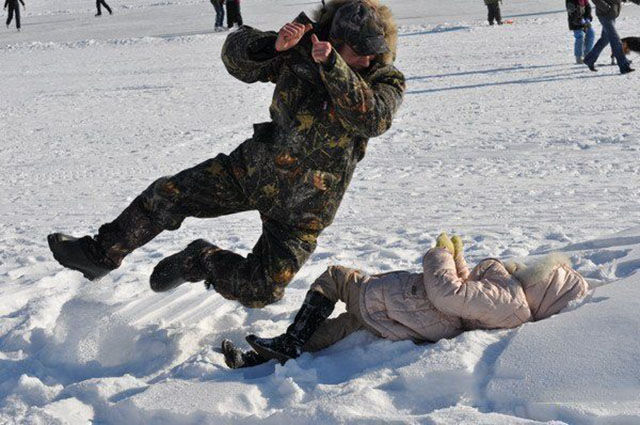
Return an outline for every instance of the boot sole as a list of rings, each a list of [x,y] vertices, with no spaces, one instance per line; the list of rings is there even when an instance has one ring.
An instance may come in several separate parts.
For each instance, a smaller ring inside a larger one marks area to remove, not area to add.
[[[67,262],[65,258],[60,256],[57,251],[61,242],[58,238],[56,234],[49,234],[47,238],[48,245],[52,253],[54,258],[59,264],[68,269],[80,272],[87,280],[94,281],[98,281],[111,271],[110,270],[105,272],[104,274],[96,274],[90,271],[85,270],[80,268],[72,263]]]
[[[266,358],[278,360],[282,365],[292,358],[281,353],[262,346],[258,344],[255,340],[256,336],[254,335],[250,335],[245,338],[248,344],[260,355]]]

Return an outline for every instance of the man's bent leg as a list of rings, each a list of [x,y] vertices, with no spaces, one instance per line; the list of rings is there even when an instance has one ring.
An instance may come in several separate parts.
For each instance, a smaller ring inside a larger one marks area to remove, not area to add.
[[[232,174],[225,155],[220,155],[172,176],[160,178],[153,183],[140,195],[113,222],[102,225],[96,238],[108,257],[119,265],[123,258],[131,252],[147,243],[164,230],[177,230],[186,217],[211,218],[252,209],[241,188]]]
[[[236,300],[247,307],[260,308],[277,301],[283,297],[285,288],[315,249],[318,233],[313,231],[296,228],[263,217],[263,233],[252,251],[246,258],[230,251],[219,249],[208,250],[203,256],[202,263],[207,272],[207,287],[215,290],[227,299]]]
[[[66,235],[56,234],[50,235],[50,245],[55,257],[64,266],[84,272],[82,265],[75,261],[67,261],[64,251],[72,248],[75,253],[90,251],[89,259],[100,264],[109,264],[108,270],[117,268],[125,256],[151,240],[163,230],[176,230],[187,216],[212,217],[253,209],[232,173],[226,155],[220,155],[191,168],[183,171],[173,176],[160,178],[152,184],[127,207],[115,220],[100,227],[98,234],[93,238],[84,236],[82,244],[68,241]],[[59,243],[51,246],[51,240],[57,241],[61,237],[66,237],[66,245]],[[80,258],[81,264],[85,258]]]

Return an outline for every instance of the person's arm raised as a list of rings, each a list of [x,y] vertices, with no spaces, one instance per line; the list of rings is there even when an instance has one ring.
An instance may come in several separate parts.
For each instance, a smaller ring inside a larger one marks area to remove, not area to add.
[[[402,101],[405,88],[405,79],[402,73],[390,65],[384,66],[374,72],[367,81],[351,69],[341,56],[332,47],[328,50],[329,43],[320,41],[313,34],[312,41],[314,45],[312,49],[312,56],[316,62],[320,63],[320,74],[324,84],[333,102],[337,116],[347,130],[359,136],[369,138],[381,135],[391,126],[393,118]]]

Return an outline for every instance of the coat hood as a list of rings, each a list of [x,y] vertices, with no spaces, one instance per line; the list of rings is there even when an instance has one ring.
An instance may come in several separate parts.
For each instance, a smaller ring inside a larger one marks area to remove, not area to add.
[[[568,258],[558,254],[551,254],[531,266],[525,267],[519,265],[513,270],[513,274],[521,283],[534,320],[538,320],[546,318],[561,311],[572,301],[585,296],[588,290],[588,284],[583,277],[569,266]]]
[[[397,27],[392,15],[391,11],[388,7],[383,5],[377,0],[329,0],[324,7],[319,7],[313,14],[313,19],[317,24],[320,38],[327,40],[332,21],[337,11],[341,6],[354,1],[360,1],[371,7],[382,25],[385,33],[385,40],[390,51],[376,57],[375,61],[386,65],[392,64],[396,57],[397,43],[398,34]]]

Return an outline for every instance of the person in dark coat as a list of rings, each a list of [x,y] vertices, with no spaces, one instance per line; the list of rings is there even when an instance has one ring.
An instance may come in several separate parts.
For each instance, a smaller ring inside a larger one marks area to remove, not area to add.
[[[19,32],[20,31],[21,25],[20,16],[20,12],[18,0],[6,0],[4,5],[4,9],[8,9],[8,16],[6,21],[6,25],[8,29],[13,17],[15,13],[16,27]],[[23,0],[19,0],[23,7],[26,8],[25,4]]]
[[[223,24],[224,20],[224,4],[225,0],[209,0],[213,6],[216,13],[215,26],[214,30],[218,32],[224,30]]]
[[[270,82],[276,85],[270,107],[271,122],[255,124],[253,135],[229,154],[221,154],[174,175],[159,178],[133,200],[115,220],[100,226],[97,235],[77,238],[60,233],[49,234],[48,242],[54,257],[62,266],[82,272],[89,280],[99,279],[118,267],[127,255],[150,241],[164,230],[177,230],[187,217],[212,218],[251,210],[260,212],[262,233],[252,251],[245,257],[201,239],[194,240],[183,250],[160,261],[149,278],[151,287],[156,292],[168,291],[184,283],[204,281],[206,288],[214,290],[223,297],[251,308],[260,308],[282,299],[286,287],[314,251],[321,232],[332,223],[358,163],[364,157],[368,139],[385,133],[390,127],[406,88],[404,75],[394,66],[397,31],[390,9],[374,0],[332,0],[319,12],[315,23],[289,22],[276,33],[243,26],[229,35],[222,48],[222,61],[231,75],[245,83]]]
[[[573,31],[575,40],[574,47],[574,54],[577,64],[582,64],[584,56],[589,53],[593,47],[595,40],[595,32],[592,27],[591,23],[593,19],[591,7],[588,0],[566,0],[566,7],[568,15],[569,30]]]
[[[490,25],[494,25],[494,20],[498,25],[502,25],[502,19],[501,15],[500,4],[503,0],[484,0],[485,4],[488,9],[488,21]]]
[[[105,0],[96,0],[96,4],[97,12],[95,16],[101,16],[102,14],[101,10],[101,6],[103,6],[106,8],[110,15],[112,14],[112,10],[106,2]]]
[[[235,24],[242,27],[243,23],[240,8],[240,0],[226,0],[227,16],[227,25],[230,30]]]
[[[590,52],[584,57],[584,63],[592,71],[597,72],[595,64],[600,54],[607,44],[610,44],[614,55],[617,60],[621,75],[635,71],[631,67],[629,61],[623,51],[622,44],[615,27],[615,22],[621,12],[622,2],[627,0],[593,0],[596,10],[596,15],[602,26],[602,33],[600,38]],[[635,3],[640,5],[640,0],[630,0]]]

